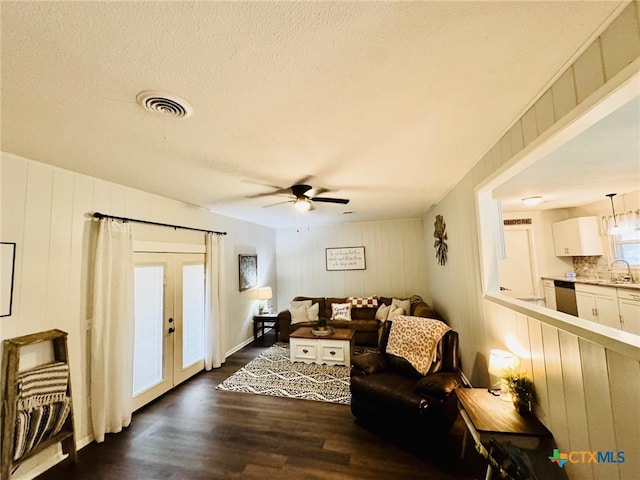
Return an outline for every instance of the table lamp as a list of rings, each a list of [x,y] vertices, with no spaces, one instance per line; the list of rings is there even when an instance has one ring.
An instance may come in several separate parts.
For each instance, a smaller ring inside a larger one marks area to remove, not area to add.
[[[272,299],[272,291],[271,287],[258,287],[257,297],[260,302],[258,303],[259,312],[257,312],[261,315],[264,313],[266,304],[268,300]]]
[[[492,388],[488,391],[497,396],[499,395],[505,401],[510,400],[510,396],[507,391],[506,386],[506,381],[503,377],[508,370],[513,369],[518,366],[518,359],[510,352],[504,350],[492,349],[490,351],[489,366],[489,374],[495,377],[499,377],[501,381],[492,384]]]

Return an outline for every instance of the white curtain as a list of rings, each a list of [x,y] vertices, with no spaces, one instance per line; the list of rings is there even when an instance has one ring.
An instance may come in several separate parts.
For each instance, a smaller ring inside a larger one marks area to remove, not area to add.
[[[106,219],[101,219],[99,224],[94,267],[93,313],[91,333],[91,414],[94,437],[97,442],[104,442],[105,433],[117,433],[130,424],[132,415],[132,399],[134,332],[134,299],[132,237],[130,224]]]
[[[225,283],[224,274],[224,237],[213,233],[207,233],[205,239],[206,248],[205,253],[205,369],[209,370],[220,367],[225,360],[224,343],[224,300],[223,287]]]
[[[622,233],[631,233],[637,230],[640,230],[640,210],[630,211],[617,214],[614,222],[613,216],[601,216],[601,235],[605,236],[614,234],[612,232],[612,227],[617,224],[618,230],[615,234]]]

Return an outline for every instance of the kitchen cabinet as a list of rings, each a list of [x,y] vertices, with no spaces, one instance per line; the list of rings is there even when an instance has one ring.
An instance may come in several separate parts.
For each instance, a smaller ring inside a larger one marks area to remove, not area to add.
[[[591,256],[603,254],[603,246],[601,237],[599,233],[599,225],[597,216],[591,216],[589,217],[578,217],[559,222],[553,223],[552,228],[554,243],[555,256]]]
[[[614,328],[621,329],[620,316],[616,289],[611,287],[606,287],[577,283],[575,286],[578,315],[581,318],[594,321]]]
[[[545,307],[555,310],[557,309],[556,302],[554,281],[547,279],[543,279],[543,286],[545,302]]]
[[[640,291],[635,291],[626,289],[618,288],[617,291],[620,320],[623,330],[640,335]]]

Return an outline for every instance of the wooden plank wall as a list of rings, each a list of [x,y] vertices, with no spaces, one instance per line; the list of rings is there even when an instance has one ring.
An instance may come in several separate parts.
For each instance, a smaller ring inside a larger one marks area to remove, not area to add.
[[[528,365],[542,399],[537,412],[555,435],[562,450],[624,450],[627,454],[625,463],[620,465],[571,465],[566,469],[574,479],[634,479],[640,471],[638,440],[640,436],[637,417],[640,387],[640,366],[637,360],[548,324],[541,318],[537,319],[484,300],[483,277],[491,278],[491,265],[483,262],[482,255],[491,255],[493,239],[479,237],[478,189],[548,139],[589,111],[602,100],[637,75],[640,63],[640,9],[637,0],[620,5],[620,13],[591,44],[587,46],[556,80],[494,144],[472,169],[424,218],[427,241],[433,230],[435,215],[444,215],[449,235],[449,262],[443,268],[431,257],[433,249],[428,240],[427,271],[429,282],[428,299],[460,334],[463,369],[475,385],[488,385],[486,358],[490,349],[505,344],[508,338],[516,338],[531,354]]]
[[[390,221],[356,223],[297,229],[279,229],[277,235],[278,305],[281,310],[287,308],[291,299],[298,295],[317,296],[382,295],[406,297],[415,294],[424,296],[426,291],[426,251],[422,218]],[[325,248],[365,246],[366,270],[356,271],[326,271]]]
[[[568,463],[564,466],[571,479],[636,479],[640,470],[640,458],[638,451],[640,432],[640,419],[637,414],[640,403],[640,361],[618,352],[485,299],[485,322],[487,331],[492,333],[488,343],[491,348],[509,349],[521,358],[521,365],[533,379],[540,398],[535,412],[552,432],[561,452],[582,451],[625,452],[623,463]]]
[[[254,292],[238,292],[238,253],[258,253],[260,282],[276,287],[275,264],[275,230],[223,217],[193,206],[8,154],[0,156],[2,220],[2,241],[16,242],[15,280],[12,316],[0,319],[0,340],[51,329],[58,328],[69,333],[69,349],[77,438],[81,447],[91,440],[91,429],[89,417],[89,375],[88,332],[91,313],[91,227],[90,213],[96,211],[116,215],[224,231],[229,233],[225,239],[227,258],[225,271],[228,283],[225,296],[228,316],[225,347],[230,351],[252,338],[252,316],[257,308]],[[202,233],[133,224],[134,239],[165,242],[204,244]],[[21,359],[22,367],[43,363],[51,352],[35,349]],[[21,467],[25,471],[37,467],[38,462],[46,462],[47,453],[43,453]]]

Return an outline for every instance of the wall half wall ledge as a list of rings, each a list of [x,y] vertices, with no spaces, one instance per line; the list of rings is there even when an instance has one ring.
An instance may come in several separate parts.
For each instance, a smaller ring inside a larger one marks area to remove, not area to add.
[[[619,353],[640,362],[640,336],[631,333],[616,329],[570,315],[526,302],[501,295],[485,294],[484,299],[542,322]]]

